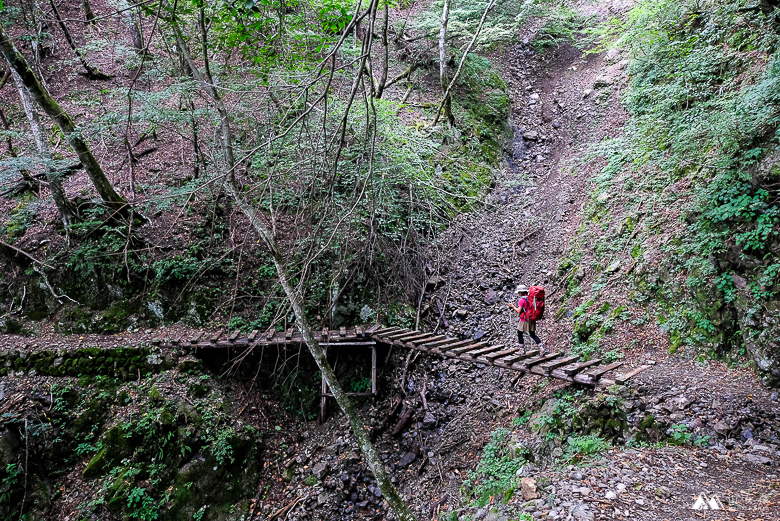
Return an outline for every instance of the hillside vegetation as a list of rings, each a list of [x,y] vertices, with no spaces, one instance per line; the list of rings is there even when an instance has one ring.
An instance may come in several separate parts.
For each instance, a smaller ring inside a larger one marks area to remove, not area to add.
[[[626,274],[629,282],[627,301],[647,311],[628,318],[639,324],[660,328],[671,340],[671,352],[684,348],[696,356],[752,357],[769,382],[777,384],[780,377],[780,155],[780,62],[777,55],[779,32],[777,12],[771,5],[745,6],[743,2],[640,2],[622,19],[616,19],[598,28],[606,44],[624,48],[631,53],[629,88],[621,96],[630,116],[621,136],[603,141],[590,149],[589,159],[600,158],[605,166],[593,181],[592,197],[584,211],[585,222],[561,270],[568,271],[567,298],[578,296],[573,341],[585,350],[604,334],[606,311],[600,307],[616,275]],[[590,262],[598,273],[589,289],[580,286],[573,265]]]

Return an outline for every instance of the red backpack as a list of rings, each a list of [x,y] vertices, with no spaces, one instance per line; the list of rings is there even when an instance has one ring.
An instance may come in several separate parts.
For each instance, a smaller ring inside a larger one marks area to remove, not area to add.
[[[526,300],[526,312],[521,316],[525,320],[540,320],[544,319],[545,291],[543,287],[539,286],[531,286],[529,289],[528,296],[524,297]]]

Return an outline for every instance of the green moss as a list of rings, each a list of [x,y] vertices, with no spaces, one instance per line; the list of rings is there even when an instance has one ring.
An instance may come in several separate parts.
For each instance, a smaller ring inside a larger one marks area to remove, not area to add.
[[[308,486],[312,486],[316,485],[319,481],[317,477],[313,475],[308,475],[303,481],[304,484]]]
[[[163,397],[159,390],[155,387],[153,385],[151,389],[149,392],[149,398],[152,402],[156,402],[158,403],[162,401]]]

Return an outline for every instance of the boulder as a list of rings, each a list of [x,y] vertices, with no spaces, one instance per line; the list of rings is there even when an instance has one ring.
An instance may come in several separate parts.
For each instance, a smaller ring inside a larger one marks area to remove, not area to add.
[[[312,473],[317,479],[321,480],[325,478],[328,474],[330,469],[328,463],[325,461],[319,461],[312,469]]]
[[[769,465],[774,461],[767,457],[754,454],[747,454],[743,456],[743,460],[749,463],[757,465]]]
[[[569,508],[569,514],[574,521],[594,521],[594,513],[588,509],[588,507],[583,503],[579,503],[574,505]]]
[[[521,479],[521,491],[523,499],[527,501],[539,498],[540,496],[535,479],[525,477]]]

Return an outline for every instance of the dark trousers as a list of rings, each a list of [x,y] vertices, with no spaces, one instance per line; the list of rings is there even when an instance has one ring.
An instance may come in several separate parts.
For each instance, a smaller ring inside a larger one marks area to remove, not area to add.
[[[529,332],[529,334],[536,344],[541,344],[541,340],[535,332]],[[517,331],[518,335],[519,344],[524,347],[524,339],[523,332],[519,330]]]

